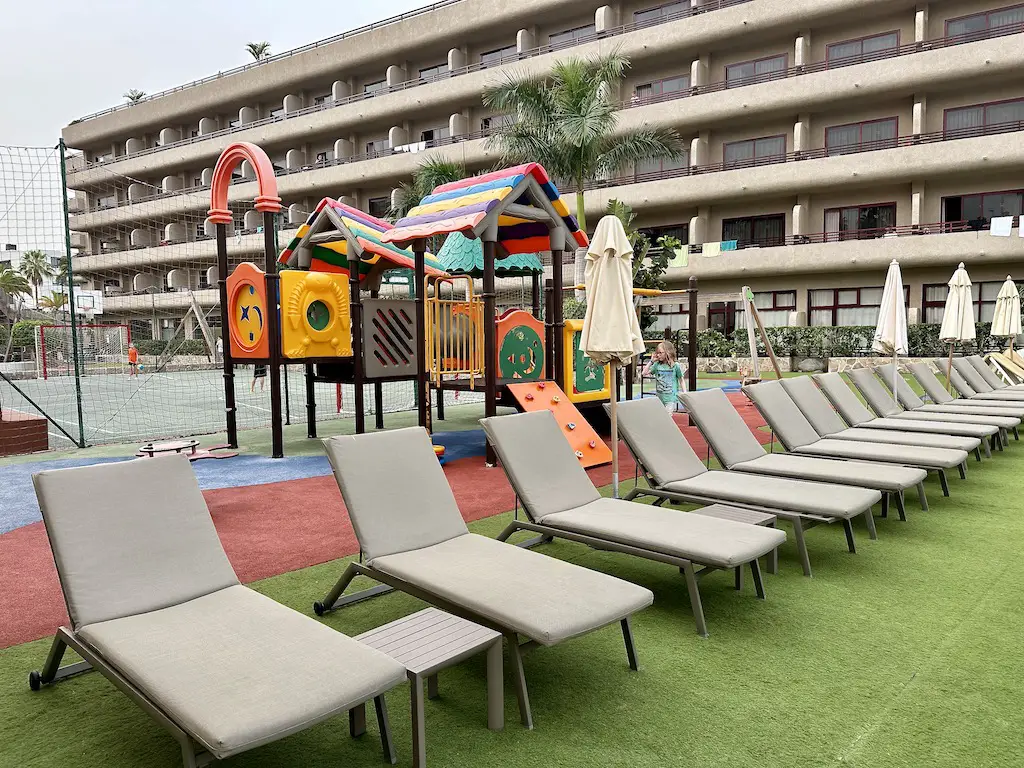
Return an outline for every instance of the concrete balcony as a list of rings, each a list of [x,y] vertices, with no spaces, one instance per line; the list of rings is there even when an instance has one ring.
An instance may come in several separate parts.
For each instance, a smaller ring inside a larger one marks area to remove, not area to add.
[[[125,295],[109,295],[104,297],[104,314],[133,313],[144,313],[162,310],[179,310],[184,311],[192,306],[187,291],[175,292],[144,293]],[[202,289],[192,291],[201,307],[211,307],[217,305],[219,298],[218,289]]]
[[[907,228],[900,228],[900,233],[881,238],[755,248],[726,252],[711,258],[698,254],[690,254],[686,268],[669,268],[665,278],[672,283],[684,282],[691,276],[706,280],[725,278],[737,280],[771,277],[787,274],[817,274],[868,270],[882,276],[892,260],[897,259],[904,270],[933,267],[950,267],[969,254],[971,265],[1000,264],[1020,264],[1024,247],[1016,234],[1010,238],[993,237],[987,232],[928,233],[941,231],[941,225],[924,225],[916,235]]]
[[[495,163],[499,158],[498,154],[486,148],[484,139],[475,139],[453,145],[436,147],[415,154],[402,152],[382,156],[366,162],[343,163],[300,170],[278,176],[278,193],[283,198],[339,196],[353,189],[399,182],[409,177],[425,159],[435,156],[443,157],[455,154],[469,165]],[[120,207],[91,212],[74,217],[71,223],[72,229],[84,231],[156,217],[167,218],[186,213],[207,210],[210,204],[209,191],[167,195]],[[231,185],[229,192],[229,202],[251,201],[258,192],[256,182],[245,182]]]
[[[498,69],[481,69],[474,64],[456,76],[366,98],[361,95],[326,108],[207,137],[200,137],[153,152],[86,169],[68,180],[71,188],[82,188],[112,180],[117,175],[156,176],[184,168],[211,165],[230,142],[247,141],[266,147],[307,141],[312,137],[341,137],[370,123],[393,124],[403,116],[427,108],[456,111],[479,102],[481,92],[502,73],[510,70],[527,75],[545,75],[556,60],[572,56],[595,56],[609,51],[609,39],[638,66],[651,59],[693,57],[727,43],[732,47],[765,34],[803,27],[821,19],[915,6],[908,0],[759,0],[631,31],[629,26],[610,30],[608,35],[559,52],[541,47],[527,57]],[[632,124],[672,124],[682,127],[702,127],[702,117],[685,114],[671,102],[630,109]],[[759,113],[761,85],[755,103],[739,106],[735,90],[716,96],[708,110],[713,115],[719,103],[732,104],[731,117]],[[197,108],[190,103],[164,118],[164,122],[180,122],[181,115]],[[135,110],[175,99],[174,95],[131,107]],[[65,128],[65,135],[92,122],[106,120],[106,116]],[[685,113],[708,97],[689,99]],[[115,136],[122,136],[131,129],[118,124]],[[478,0],[463,0],[467,8]],[[747,89],[748,99],[754,100],[753,90]],[[957,77],[957,73],[947,72],[946,77]],[[256,93],[265,93],[269,84]]]
[[[1010,133],[910,146],[696,175],[687,175],[588,191],[585,198],[588,217],[602,215],[610,199],[617,199],[639,210],[685,208],[801,194],[813,194],[820,191],[910,183],[919,179],[935,180],[978,172],[994,173],[1018,170],[1024,163],[1024,142],[1019,141],[1020,133]]]

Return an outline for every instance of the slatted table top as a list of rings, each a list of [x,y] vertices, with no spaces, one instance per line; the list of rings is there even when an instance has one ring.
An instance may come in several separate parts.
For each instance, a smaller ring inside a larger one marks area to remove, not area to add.
[[[696,514],[723,519],[727,519],[755,525],[770,525],[775,523],[777,519],[775,515],[767,513],[733,507],[723,504],[715,504],[690,511],[690,514]]]
[[[386,654],[405,666],[409,673],[416,675],[425,675],[444,668],[489,646],[501,638],[500,633],[431,607],[359,635],[355,639]]]

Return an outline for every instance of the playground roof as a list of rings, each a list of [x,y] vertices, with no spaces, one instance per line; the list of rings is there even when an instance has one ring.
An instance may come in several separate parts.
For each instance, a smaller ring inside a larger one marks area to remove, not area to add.
[[[382,237],[382,241],[407,246],[415,240],[437,235],[460,232],[473,239],[481,237],[494,225],[497,229],[498,244],[509,254],[533,253],[551,250],[574,250],[589,244],[586,234],[580,230],[576,221],[569,213],[557,189],[542,166],[532,163],[441,185],[425,198]],[[549,226],[552,222],[564,225],[565,243],[549,243]]]
[[[288,266],[317,271],[348,273],[349,248],[355,248],[360,262],[360,280],[375,286],[383,273],[394,268],[415,268],[414,254],[410,251],[383,241],[382,235],[393,228],[391,224],[331,198],[325,198],[319,204],[279,257],[279,262]],[[426,257],[427,273],[435,275],[445,274],[435,255],[427,253]]]
[[[475,277],[483,276],[483,246],[480,240],[469,239],[460,232],[454,232],[448,236],[437,257],[446,273],[457,275],[469,275]],[[495,272],[501,276],[520,276],[543,272],[543,265],[538,254],[530,253],[528,254],[513,254],[496,261]]]

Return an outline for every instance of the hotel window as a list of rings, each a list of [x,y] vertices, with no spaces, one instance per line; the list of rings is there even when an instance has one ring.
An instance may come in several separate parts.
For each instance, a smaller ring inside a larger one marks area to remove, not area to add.
[[[785,161],[786,151],[786,137],[783,135],[726,143],[723,148],[724,169],[742,168]]]
[[[102,210],[108,208],[116,207],[117,203],[117,197],[115,193],[111,195],[102,196],[97,199],[96,206],[96,210]]]
[[[512,45],[482,53],[480,56],[480,62],[483,67],[497,66],[506,61],[514,60],[518,58],[518,50],[516,45]]]
[[[486,132],[503,128],[508,127],[514,123],[512,115],[498,115],[486,117],[481,119],[481,128],[482,132]]]
[[[1017,130],[1024,126],[1024,99],[1014,100],[949,109],[944,111],[944,132],[957,137],[984,135],[990,133],[999,133],[1005,130]]]
[[[391,149],[390,142],[386,137],[381,139],[373,140],[366,142],[366,156],[373,157],[383,154],[390,153]]]
[[[594,36],[596,33],[596,24],[592,24],[574,28],[549,35],[548,45],[553,48],[565,47],[573,45],[584,39]]]
[[[419,70],[419,79],[429,81],[444,77],[450,73],[446,62],[444,63],[422,69]]]
[[[787,56],[783,54],[751,61],[734,64],[726,67],[726,81],[727,87],[736,87],[763,82],[785,76],[785,72],[787,68]]]
[[[1003,282],[972,283],[973,314],[975,322],[991,322],[993,318],[997,297],[1002,287]],[[927,324],[941,324],[943,317],[946,299],[948,294],[948,286],[944,284],[924,285],[923,310],[923,322]]]
[[[773,247],[785,245],[785,214],[773,214],[771,215],[725,219],[722,223],[722,241],[736,241],[739,247],[757,246],[762,247]]]
[[[818,289],[809,291],[809,324],[813,326],[873,326],[877,324],[883,292],[883,287],[873,288],[831,289]],[[904,287],[904,304],[909,302],[909,289]]]
[[[1024,4],[972,15],[946,21],[946,37],[963,37],[968,40],[975,39],[984,39],[989,31],[1009,26],[1024,24]]]
[[[993,217],[1018,216],[1024,214],[1024,193],[1017,191],[995,192],[955,196],[943,198],[943,223],[966,222],[969,228],[979,230],[987,229]]]
[[[857,239],[869,239],[881,237],[890,229],[896,225],[896,203],[868,205],[829,209],[825,211],[825,230],[827,242]]]
[[[439,142],[447,139],[451,137],[449,126],[444,126],[422,131],[420,135],[420,139],[422,142],[433,143]]]
[[[650,160],[644,161],[636,164],[635,169],[635,176],[638,177],[650,174],[659,175],[667,172],[685,169],[689,167],[689,152],[684,150],[677,158],[672,159]]]
[[[770,291],[768,292],[754,292],[754,302],[759,316],[766,327],[788,327],[790,313],[796,310],[796,291]],[[736,311],[736,326],[742,328],[746,326],[745,312],[742,308]]]
[[[328,93],[314,97],[314,106],[320,106],[334,101],[333,92]]]
[[[648,239],[653,250],[659,248],[658,244],[658,240],[663,237],[675,238],[685,247],[688,242],[688,223],[677,225],[647,228],[640,230]]]
[[[663,5],[634,12],[633,17],[634,24],[638,26],[652,25],[679,18],[691,16],[691,3],[687,0],[680,2],[670,2]]]
[[[382,80],[364,84],[363,91],[366,94],[372,94],[384,90],[387,86],[387,80]]]
[[[826,129],[825,143],[827,152],[830,156],[896,147],[898,140],[898,117],[892,117],[883,119],[830,127]]]
[[[666,96],[671,98],[670,94],[687,93],[690,89],[690,75],[681,75],[667,78],[635,86],[633,101],[641,103],[661,101]]]
[[[831,65],[842,64],[851,64],[864,61],[870,61],[885,57],[888,53],[896,51],[899,47],[899,31],[895,31],[887,33],[828,45],[826,51],[826,62]]]
[[[368,204],[368,213],[377,218],[385,218],[388,214],[390,210],[390,198],[386,197],[370,198]]]

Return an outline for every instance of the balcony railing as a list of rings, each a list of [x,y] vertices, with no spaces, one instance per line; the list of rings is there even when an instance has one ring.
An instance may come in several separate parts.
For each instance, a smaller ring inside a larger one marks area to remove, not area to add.
[[[285,114],[274,116],[192,137],[125,155],[88,163],[91,168],[157,152],[168,148],[182,146],[305,115],[424,85],[439,80],[501,66],[602,39],[617,36],[696,15],[750,2],[752,0],[716,0],[686,13],[667,14],[662,18],[645,22],[624,24],[560,43],[544,45],[509,56],[495,62],[478,62],[451,70],[447,75],[413,79],[375,90],[369,93],[359,93],[313,105]],[[149,96],[138,103],[155,99],[310,50],[368,31],[456,3],[462,0],[446,0],[416,11],[402,15],[272,57]],[[135,105],[119,105],[79,119],[75,123],[129,108]]]
[[[751,241],[737,241],[734,251],[762,248],[845,242],[859,240],[866,240],[959,233],[980,230],[976,222],[957,221],[926,224],[902,225],[877,228],[869,228],[836,232],[823,232],[800,235],[790,235],[774,237]],[[703,246],[698,244],[688,246],[690,254],[701,254]],[[722,256],[726,257],[732,251],[722,251]]]

